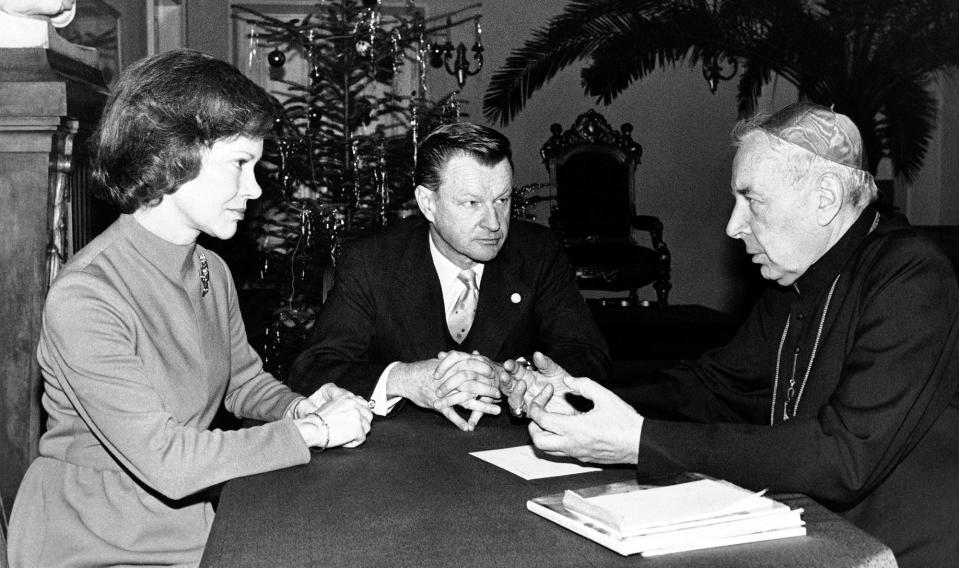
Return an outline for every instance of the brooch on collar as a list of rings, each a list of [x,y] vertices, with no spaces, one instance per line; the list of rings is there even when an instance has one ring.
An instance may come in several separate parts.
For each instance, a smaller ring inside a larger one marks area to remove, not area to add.
[[[210,275],[207,260],[204,253],[200,253],[198,258],[200,263],[199,272],[201,287],[201,296],[205,297],[209,291],[209,283]]]

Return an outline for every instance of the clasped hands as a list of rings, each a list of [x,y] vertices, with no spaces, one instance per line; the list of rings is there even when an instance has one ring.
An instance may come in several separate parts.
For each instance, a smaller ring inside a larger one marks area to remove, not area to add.
[[[406,398],[418,406],[436,410],[463,431],[472,431],[484,414],[500,414],[498,403],[501,399],[499,384],[507,374],[503,366],[476,352],[471,353],[449,351],[438,353],[436,358],[418,362],[400,364],[391,372],[389,394]],[[468,419],[464,419],[454,407],[460,407],[470,412]]]
[[[364,443],[371,427],[372,413],[366,400],[332,383],[325,383],[310,396],[300,401],[293,410],[294,422],[308,447],[324,449],[341,446],[352,448]]]
[[[394,395],[401,396],[422,407],[435,409],[463,431],[473,431],[484,414],[498,415],[502,410],[499,404],[504,394],[508,397],[509,407],[516,416],[522,416],[535,401],[550,412],[569,415],[578,413],[565,397],[565,393],[574,392],[564,381],[570,376],[557,364],[540,352],[533,355],[533,364],[511,359],[499,364],[476,352],[470,353],[450,351],[439,353],[435,359],[399,365],[391,375],[391,390]],[[471,412],[465,420],[457,411],[456,406]]]
[[[484,414],[500,414],[499,402],[504,394],[514,415],[528,414],[531,421],[528,428],[535,446],[548,454],[604,464],[637,462],[643,417],[613,393],[589,378],[572,376],[543,353],[535,352],[531,366],[523,361],[509,360],[500,365],[479,354],[452,351],[439,353],[437,359],[408,364],[398,369],[398,383],[406,385],[401,395],[421,407],[435,409],[464,431],[472,431]],[[566,393],[580,396],[593,402],[593,408],[586,412],[578,412],[566,398]],[[469,420],[464,420],[456,411],[455,406],[470,410]]]
[[[397,383],[404,386],[400,395],[422,407],[436,409],[463,431],[472,431],[483,414],[499,414],[502,395],[506,394],[509,407],[514,415],[528,414],[530,420],[528,428],[534,445],[547,454],[603,464],[622,463],[637,463],[643,418],[635,409],[604,387],[589,378],[572,376],[548,357],[538,352],[534,354],[532,364],[510,359],[499,365],[478,353],[440,352],[436,359],[401,365],[398,369]],[[372,413],[365,399],[328,382],[294,408],[294,420],[308,445],[315,447],[357,446],[365,441],[372,419]],[[566,393],[592,400],[593,409],[580,413],[566,399]],[[455,406],[470,410],[469,420],[465,420],[456,412]]]

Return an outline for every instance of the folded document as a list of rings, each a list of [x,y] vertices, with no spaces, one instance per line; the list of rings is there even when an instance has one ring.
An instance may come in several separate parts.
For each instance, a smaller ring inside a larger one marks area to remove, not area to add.
[[[626,482],[600,486],[537,498],[526,502],[529,510],[624,555],[640,553],[648,556],[804,535],[806,531],[800,509],[793,509],[759,493],[755,493],[721,480],[704,478],[671,485],[647,486]]]

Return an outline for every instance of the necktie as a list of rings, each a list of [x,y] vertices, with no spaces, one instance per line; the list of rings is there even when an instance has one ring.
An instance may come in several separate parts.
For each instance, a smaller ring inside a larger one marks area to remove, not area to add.
[[[447,323],[450,332],[453,338],[457,343],[461,343],[469,332],[474,318],[478,300],[478,288],[476,282],[475,274],[472,269],[465,269],[456,276],[466,287],[456,301]]]

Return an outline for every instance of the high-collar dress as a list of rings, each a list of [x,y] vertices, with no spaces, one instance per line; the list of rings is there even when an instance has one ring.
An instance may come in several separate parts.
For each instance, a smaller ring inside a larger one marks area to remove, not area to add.
[[[198,564],[214,516],[205,490],[230,479],[308,462],[311,454],[293,422],[282,414],[298,396],[266,372],[247,340],[231,275],[222,259],[199,245],[174,245],[148,232],[131,215],[124,215],[71,260],[51,288],[45,306],[38,356],[43,378],[42,402],[48,418],[37,457],[22,480],[11,515],[9,555],[13,567],[132,565],[192,566]],[[223,406],[234,415],[268,422],[261,426],[232,431],[209,430],[216,412]],[[209,270],[204,292],[201,254]]]

